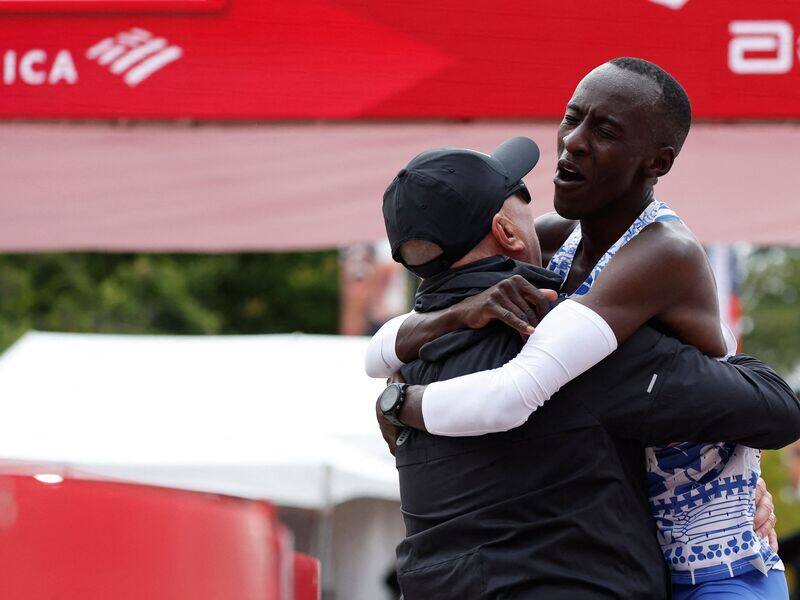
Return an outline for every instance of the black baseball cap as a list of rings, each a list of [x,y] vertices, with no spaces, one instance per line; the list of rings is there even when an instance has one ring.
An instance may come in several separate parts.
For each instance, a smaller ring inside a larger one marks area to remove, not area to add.
[[[445,271],[475,246],[490,232],[492,219],[511,195],[518,193],[529,203],[532,197],[522,180],[538,162],[540,153],[535,141],[525,137],[515,137],[504,142],[491,155],[460,148],[442,148],[425,151],[414,158],[398,173],[385,192],[383,200],[383,213],[393,258],[421,277],[426,278]],[[400,254],[400,247],[409,240],[425,240],[438,245],[444,252],[435,259],[420,265],[407,265]]]

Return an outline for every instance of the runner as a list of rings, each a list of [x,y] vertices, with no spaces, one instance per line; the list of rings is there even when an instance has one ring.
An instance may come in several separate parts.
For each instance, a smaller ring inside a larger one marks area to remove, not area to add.
[[[596,68],[578,85],[559,129],[559,158],[554,205],[562,218],[549,217],[538,224],[548,247],[559,246],[548,267],[566,278],[562,291],[568,296],[538,326],[518,357],[501,368],[409,389],[399,417],[404,424],[441,435],[477,435],[516,428],[562,386],[605,358],[643,324],[653,319],[672,334],[715,357],[734,349],[726,343],[720,324],[713,278],[701,246],[672,210],[654,198],[653,185],[669,172],[691,125],[689,101],[680,85],[660,67],[639,59],[622,58]],[[672,571],[676,598],[724,597],[747,590],[751,598],[788,598],[779,556],[753,531],[754,495],[759,473],[759,452],[736,444],[684,444],[649,451],[650,507],[658,524],[664,555]],[[400,362],[391,353],[394,335],[402,321],[396,347],[404,358],[423,343],[468,322],[445,313],[429,316],[418,315],[392,324],[375,340],[381,360],[394,370]],[[506,299],[506,322],[524,319],[533,290],[520,281],[517,290]]]
[[[406,600],[477,600],[481,598],[577,600],[616,598],[651,600],[670,597],[664,563],[645,495],[645,447],[683,439],[722,439],[765,448],[780,447],[800,436],[800,407],[791,390],[767,367],[742,355],[721,363],[645,325],[606,360],[565,387],[530,420],[511,431],[472,437],[443,437],[408,428],[399,436],[398,418],[407,384],[390,384],[377,403],[379,425],[396,456],[406,537],[398,547],[398,577]],[[399,172],[384,196],[384,214],[388,236],[397,259],[425,277],[414,299],[417,310],[427,312],[449,307],[496,284],[500,289],[518,276],[537,286],[556,290],[563,282],[557,274],[530,263],[541,262],[539,245],[528,204],[531,198],[521,179],[538,159],[538,149],[528,138],[513,138],[489,155],[462,149],[439,149],[421,153]],[[400,369],[408,383],[429,383],[501,366],[516,355],[525,343],[514,329],[497,325],[453,332],[425,345],[418,359]],[[659,374],[659,385],[645,393],[653,374]],[[439,258],[432,262],[427,255],[438,249]],[[759,507],[769,504],[769,495],[763,494]]]

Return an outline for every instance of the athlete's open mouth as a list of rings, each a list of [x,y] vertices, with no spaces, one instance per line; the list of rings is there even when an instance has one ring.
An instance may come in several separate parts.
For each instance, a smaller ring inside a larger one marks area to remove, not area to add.
[[[556,176],[556,180],[566,183],[578,182],[582,182],[586,179],[578,170],[574,165],[564,160],[560,160],[557,167]]]

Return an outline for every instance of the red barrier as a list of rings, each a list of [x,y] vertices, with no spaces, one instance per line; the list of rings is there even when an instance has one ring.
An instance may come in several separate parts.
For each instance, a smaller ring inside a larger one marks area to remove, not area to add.
[[[0,598],[19,600],[144,600],[219,600],[290,600],[290,590],[282,584],[281,563],[292,565],[293,555],[285,556],[288,539],[271,504],[214,495],[118,483],[70,480],[45,484],[30,476],[4,475],[0,477]],[[313,585],[302,578],[298,590]]]
[[[300,553],[294,553],[294,578],[295,600],[320,600],[321,596],[320,577],[320,564],[318,560],[310,556]]]

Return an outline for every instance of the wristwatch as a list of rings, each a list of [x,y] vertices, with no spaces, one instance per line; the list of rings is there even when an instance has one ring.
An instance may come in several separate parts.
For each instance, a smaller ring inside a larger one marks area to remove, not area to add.
[[[406,398],[406,390],[409,384],[401,383],[393,383],[388,385],[379,398],[379,406],[382,413],[387,420],[398,427],[404,427],[404,425],[398,418],[398,414]]]

